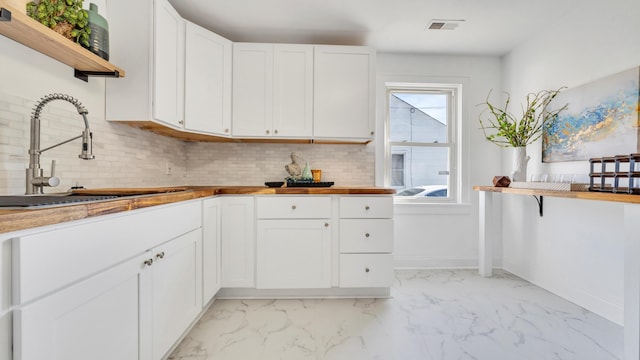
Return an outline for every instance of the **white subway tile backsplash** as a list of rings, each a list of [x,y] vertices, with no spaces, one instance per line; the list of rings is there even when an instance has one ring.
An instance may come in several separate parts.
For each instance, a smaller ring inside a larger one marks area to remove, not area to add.
[[[47,151],[41,155],[41,165],[49,175],[51,159],[56,159],[56,174],[61,180],[61,185],[45,192],[57,192],[64,191],[77,184],[90,188],[107,187],[134,187],[188,185],[262,185],[265,181],[282,180],[288,175],[283,165],[290,163],[290,153],[295,152],[314,169],[322,169],[323,181],[334,181],[338,186],[374,185],[374,145],[265,144],[261,143],[190,143],[166,137],[117,123],[107,122],[99,111],[88,108],[88,118],[93,135],[93,152],[97,159],[89,161],[79,159],[80,145],[79,139]],[[27,99],[8,94],[0,93],[0,194],[23,194],[25,170],[28,165],[29,132],[31,112],[37,100]],[[53,101],[44,107],[41,118],[41,147],[47,147],[79,135],[84,128],[82,118],[76,111],[75,107],[62,101]],[[171,168],[171,175],[165,174],[167,162]]]

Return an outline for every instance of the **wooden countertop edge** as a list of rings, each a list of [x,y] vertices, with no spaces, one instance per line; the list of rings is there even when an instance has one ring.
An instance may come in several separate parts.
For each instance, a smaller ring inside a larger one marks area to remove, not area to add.
[[[627,203],[640,204],[640,195],[613,193],[586,191],[560,191],[536,189],[515,188],[486,186],[474,186],[473,189],[477,191],[482,191],[503,193],[520,195],[543,196],[565,198],[589,200]]]
[[[0,233],[4,233],[77,220],[149,207],[218,195],[297,195],[301,194],[316,195],[346,195],[351,194],[360,195],[391,195],[395,193],[394,189],[375,187],[342,187],[320,188],[303,188],[293,187],[273,188],[249,186],[187,186],[188,190],[173,192],[135,196],[129,196],[116,199],[36,209],[0,210]]]

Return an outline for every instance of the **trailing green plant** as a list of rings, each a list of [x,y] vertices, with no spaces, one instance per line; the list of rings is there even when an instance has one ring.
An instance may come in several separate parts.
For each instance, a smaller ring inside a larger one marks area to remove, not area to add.
[[[27,15],[64,36],[89,48],[89,35],[91,31],[88,25],[88,12],[82,8],[83,0],[39,0],[38,2],[32,1],[26,4]]]
[[[526,97],[526,106],[522,105],[522,115],[519,119],[509,112],[510,98],[510,93],[505,93],[507,97],[503,108],[501,108],[493,104],[489,101],[491,90],[482,105],[487,106],[480,115],[479,119],[480,125],[484,133],[486,139],[499,146],[504,147],[522,147],[531,144],[540,138],[545,130],[558,115],[559,113],[567,108],[567,104],[557,109],[551,110],[546,108],[551,102],[566,87],[562,87],[556,90],[543,90],[536,93],[529,93]],[[486,120],[482,120],[486,115]]]

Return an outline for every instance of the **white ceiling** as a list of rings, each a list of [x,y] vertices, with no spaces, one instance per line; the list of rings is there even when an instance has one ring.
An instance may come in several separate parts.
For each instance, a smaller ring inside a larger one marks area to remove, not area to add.
[[[487,55],[504,55],[520,43],[552,23],[559,21],[577,6],[585,6],[589,1],[579,0],[360,0],[169,0],[183,17],[236,42],[311,43],[316,44],[361,45],[371,46],[380,52]],[[465,19],[456,30],[425,30],[432,19]]]

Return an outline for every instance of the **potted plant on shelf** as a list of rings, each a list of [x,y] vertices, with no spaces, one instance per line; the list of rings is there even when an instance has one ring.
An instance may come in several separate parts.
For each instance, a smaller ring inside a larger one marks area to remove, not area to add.
[[[482,104],[485,108],[480,115],[479,121],[486,139],[499,146],[514,148],[514,170],[511,175],[513,181],[526,181],[526,167],[530,158],[526,153],[526,146],[536,141],[542,136],[543,130],[549,126],[551,121],[563,110],[567,108],[567,104],[555,110],[544,109],[566,87],[562,87],[556,90],[543,90],[536,93],[529,93],[526,97],[526,106],[522,105],[522,114],[519,118],[510,113],[508,108],[510,104],[510,94],[506,92],[506,99],[504,107],[500,108],[489,101],[491,90]]]
[[[88,12],[82,8],[83,0],[38,0],[27,3],[26,7],[27,15],[69,39],[74,41],[86,47],[89,47],[89,35],[91,31],[88,25]]]

